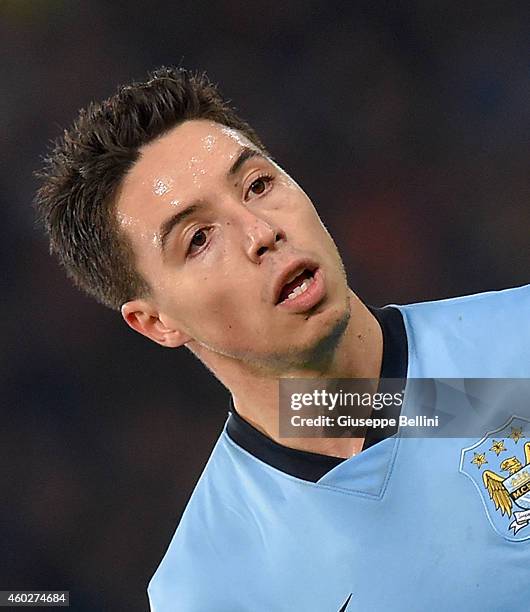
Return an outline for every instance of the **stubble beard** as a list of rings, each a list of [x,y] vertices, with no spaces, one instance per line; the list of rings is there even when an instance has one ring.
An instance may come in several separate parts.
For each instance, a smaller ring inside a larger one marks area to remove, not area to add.
[[[351,318],[351,312],[350,291],[348,287],[346,272],[340,255],[336,249],[339,271],[342,278],[342,284],[346,294],[344,299],[343,308],[339,310],[334,321],[323,323],[328,329],[319,337],[310,342],[309,346],[301,347],[295,344],[278,352],[268,351],[266,355],[259,356],[251,349],[242,353],[234,353],[217,349],[204,343],[200,343],[209,353],[218,355],[241,363],[246,371],[260,377],[273,378],[288,377],[323,376],[330,371],[336,352],[347,329]],[[188,346],[192,353],[217,377],[216,367],[192,346]],[[309,318],[313,315],[300,315]]]
[[[351,304],[345,269],[337,250],[340,271],[346,292],[343,309],[338,314],[337,318],[330,326],[327,332],[307,347],[294,346],[279,353],[270,354],[259,364],[255,363],[256,372],[266,373],[270,376],[281,377],[310,375],[315,376],[323,376],[330,370],[333,363],[335,354],[346,331],[351,318]]]

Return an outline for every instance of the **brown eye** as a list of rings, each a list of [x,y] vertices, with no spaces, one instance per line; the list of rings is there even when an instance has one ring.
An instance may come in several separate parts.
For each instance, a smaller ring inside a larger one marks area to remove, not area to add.
[[[193,236],[191,241],[191,245],[194,246],[199,247],[204,245],[206,241],[206,234],[204,230],[198,230]]]
[[[260,178],[256,180],[255,180],[250,187],[250,191],[256,195],[261,195],[265,191],[267,186],[266,185],[264,178]]]
[[[250,185],[246,193],[246,198],[252,198],[252,196],[260,196],[267,192],[270,188],[273,181],[272,176],[267,175],[263,175],[256,178]]]
[[[193,238],[191,240],[191,244],[193,244],[193,246],[202,246],[206,241],[206,233],[203,229],[198,231],[193,234]]]

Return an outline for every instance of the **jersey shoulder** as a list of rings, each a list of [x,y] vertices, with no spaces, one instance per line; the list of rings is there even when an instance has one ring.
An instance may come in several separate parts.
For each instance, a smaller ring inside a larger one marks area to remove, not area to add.
[[[530,284],[519,287],[441,300],[405,305],[395,305],[403,314],[409,345],[409,377],[500,377],[530,377]]]
[[[260,559],[248,552],[253,550],[257,534],[255,508],[267,508],[266,498],[275,480],[274,470],[270,469],[231,442],[224,429],[201,475],[163,559],[149,583],[147,591],[152,612],[171,612],[178,610],[189,612],[205,612],[224,609],[236,611],[235,603],[242,595],[237,593],[237,583],[234,579],[238,568],[244,567],[248,571],[259,572]]]

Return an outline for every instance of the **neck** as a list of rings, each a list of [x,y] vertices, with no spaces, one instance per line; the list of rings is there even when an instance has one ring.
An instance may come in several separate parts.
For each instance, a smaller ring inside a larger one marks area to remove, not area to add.
[[[265,373],[261,370],[257,372],[246,365],[223,357],[199,354],[199,358],[209,367],[232,394],[235,407],[239,415],[260,431],[282,445],[301,450],[327,455],[346,458],[358,453],[362,447],[364,438],[280,438],[278,428],[278,376]],[[290,378],[321,378],[325,379],[356,378],[378,379],[381,369],[383,342],[381,329],[376,319],[354,294],[350,292],[350,317],[343,335],[323,366],[301,370],[294,368],[286,375]]]

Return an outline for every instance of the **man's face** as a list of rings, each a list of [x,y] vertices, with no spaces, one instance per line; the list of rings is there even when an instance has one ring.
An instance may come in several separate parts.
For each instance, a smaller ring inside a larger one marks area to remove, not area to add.
[[[287,366],[305,358],[345,326],[349,313],[349,293],[341,260],[335,245],[303,190],[281,169],[238,132],[211,121],[193,120],[184,123],[144,147],[140,157],[124,180],[118,197],[117,214],[121,226],[132,242],[138,269],[153,289],[148,300],[165,326],[180,330],[193,346],[258,365]]]

